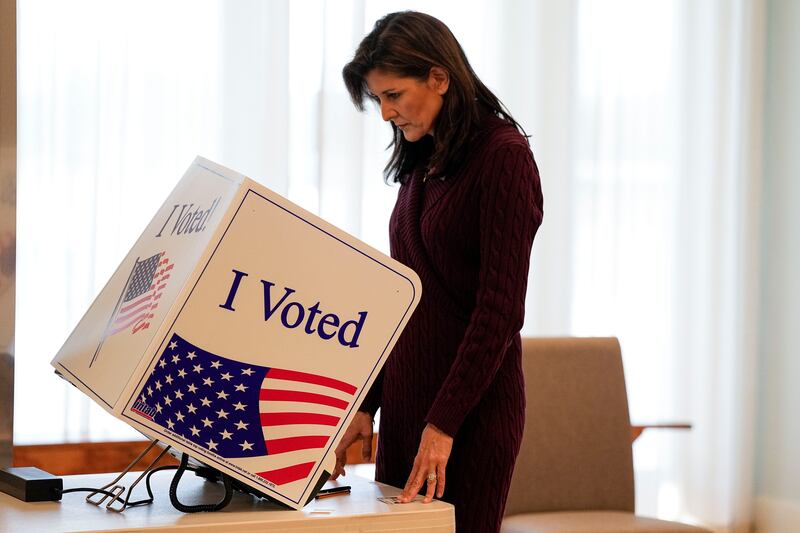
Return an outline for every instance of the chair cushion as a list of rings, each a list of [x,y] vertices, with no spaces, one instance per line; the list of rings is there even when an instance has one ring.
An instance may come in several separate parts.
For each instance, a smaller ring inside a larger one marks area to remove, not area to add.
[[[522,514],[505,517],[500,533],[681,533],[711,533],[705,529],[678,523],[636,516],[632,513],[615,511],[566,511]]]

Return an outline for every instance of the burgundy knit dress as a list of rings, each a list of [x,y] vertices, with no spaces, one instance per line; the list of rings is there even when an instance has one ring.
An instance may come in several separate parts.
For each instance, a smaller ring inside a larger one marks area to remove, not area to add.
[[[446,487],[443,499],[455,505],[457,532],[498,532],[523,432],[525,403],[519,331],[523,325],[525,296],[532,242],[543,217],[543,202],[538,171],[525,138],[510,124],[494,116],[485,118],[462,171],[443,180],[424,180],[424,173],[415,171],[401,188],[390,221],[391,255],[417,272],[423,285],[421,301],[361,408],[374,413],[381,406],[376,480],[402,488],[408,479],[425,425],[429,422],[455,438],[446,471]]]

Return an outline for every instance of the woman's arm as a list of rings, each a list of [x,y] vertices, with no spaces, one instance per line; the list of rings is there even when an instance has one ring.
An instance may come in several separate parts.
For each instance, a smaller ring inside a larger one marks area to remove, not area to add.
[[[455,436],[465,417],[478,402],[492,381],[501,364],[508,345],[521,328],[524,320],[524,305],[532,243],[543,217],[543,202],[538,171],[529,148],[521,143],[499,147],[481,177],[480,222],[480,259],[479,282],[475,306],[455,360],[426,417],[426,421],[451,436]]]

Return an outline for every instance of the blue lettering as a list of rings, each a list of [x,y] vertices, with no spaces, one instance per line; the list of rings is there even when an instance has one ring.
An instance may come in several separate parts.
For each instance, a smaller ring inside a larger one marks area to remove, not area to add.
[[[297,327],[302,321],[304,317],[305,311],[304,307],[300,303],[296,302],[291,302],[285,306],[281,315],[281,320],[284,326],[290,329]],[[297,309],[297,315],[296,319],[294,323],[290,323],[288,318],[289,310],[294,307]]]
[[[332,338],[336,335],[336,329],[334,329],[339,326],[339,317],[334,314],[325,314],[321,319],[319,325],[318,332],[320,337],[325,340],[328,340]],[[333,326],[334,328],[331,332],[326,332],[324,328],[327,325]]]
[[[357,341],[363,327],[367,314],[366,310],[358,313],[360,317],[358,321],[354,320],[346,321],[339,330],[338,339],[342,346],[348,346],[352,348],[358,347]],[[349,326],[353,326],[354,328],[352,336],[349,341],[346,337],[346,330]]]
[[[284,292],[280,299],[273,302],[272,288],[276,286],[273,282],[261,279],[264,289],[264,320],[268,321],[277,311],[280,316],[280,321],[283,326],[289,329],[295,329],[303,325],[303,331],[309,335],[317,334],[322,340],[329,340],[335,337],[342,346],[353,348],[359,347],[358,340],[364,327],[368,312],[364,311],[359,312],[356,319],[344,321],[335,313],[327,313],[320,309],[319,301],[308,307],[298,301],[293,301],[288,298],[297,291],[289,287],[282,287]],[[226,302],[218,306],[228,310],[235,311],[233,304],[242,278],[249,275],[244,272],[233,269],[234,277]]]
[[[225,303],[218,306],[231,311],[235,311],[232,305],[240,284],[242,278],[248,275],[247,273],[243,272],[233,269],[235,275]]]
[[[262,280],[261,281],[264,286],[264,307],[265,321],[268,321],[277,309],[281,306],[288,296],[295,292],[296,290],[286,287],[284,296],[274,306],[270,306],[271,298],[270,296],[271,292],[271,288],[275,284],[271,282]]]
[[[307,334],[311,334],[315,332],[312,325],[314,318],[322,312],[319,309],[320,302],[316,302],[313,306],[309,307],[309,316],[308,320],[304,329]],[[322,333],[319,334],[322,336]]]
[[[167,219],[159,232],[156,236],[157,238],[161,236],[167,224],[171,218],[175,211],[179,206],[178,204],[175,204],[172,211]]]

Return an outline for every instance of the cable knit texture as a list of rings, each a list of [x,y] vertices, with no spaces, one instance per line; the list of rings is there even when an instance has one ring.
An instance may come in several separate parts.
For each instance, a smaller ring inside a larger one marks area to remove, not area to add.
[[[462,171],[443,180],[423,180],[422,170],[416,171],[400,189],[390,223],[391,255],[417,272],[423,285],[422,299],[361,409],[373,412],[382,407],[376,474],[379,481],[403,488],[410,473],[424,426],[429,422],[455,438],[446,473],[446,490],[443,499],[455,504],[457,531],[491,532],[499,530],[511,477],[523,433],[525,402],[519,331],[522,327],[531,245],[542,218],[543,203],[538,171],[525,138],[515,128],[495,116],[485,119]]]

